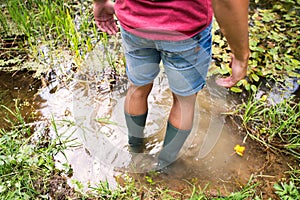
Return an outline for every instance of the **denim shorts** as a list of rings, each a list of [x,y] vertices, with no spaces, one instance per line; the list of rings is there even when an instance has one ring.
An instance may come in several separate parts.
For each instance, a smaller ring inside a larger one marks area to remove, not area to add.
[[[168,78],[169,86],[173,93],[182,96],[189,96],[196,93],[204,87],[206,83],[206,77],[211,60],[211,55],[212,37],[211,30],[212,26],[211,23],[208,27],[193,37],[183,40],[178,41],[158,40],[151,40],[134,35],[123,29],[121,29],[122,39],[126,62],[126,70],[128,78],[134,85],[141,86],[148,84],[154,81],[154,80],[160,71],[160,62],[162,61],[167,78]]]

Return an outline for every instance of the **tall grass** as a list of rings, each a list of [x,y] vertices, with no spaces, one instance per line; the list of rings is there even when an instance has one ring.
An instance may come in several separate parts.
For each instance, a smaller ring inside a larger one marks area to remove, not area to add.
[[[264,97],[260,98],[255,98],[252,96],[245,102],[237,106],[237,109],[231,114],[238,116],[241,120],[242,124],[246,131],[248,136],[258,142],[270,149],[285,154],[290,155],[300,161],[300,106],[299,99],[297,100],[293,96],[276,104],[271,104]],[[299,178],[300,173],[299,169],[300,165],[298,166],[290,166],[291,170],[286,172],[289,175],[288,179],[282,182],[274,184],[274,190],[280,199],[295,199],[299,198],[300,181]]]
[[[242,120],[243,125],[247,132],[250,137],[258,141],[264,145],[271,148],[279,150],[292,155],[296,158],[300,160],[300,151],[299,153],[300,145],[300,103],[295,102],[293,98],[283,100],[283,101],[275,105],[271,105],[263,99],[250,98],[248,101],[238,106],[237,114]]]
[[[1,128],[0,131],[0,199],[47,199],[50,191],[50,180],[56,175],[62,173],[55,168],[55,163],[53,156],[59,152],[62,152],[68,145],[68,140],[62,140],[58,134],[56,138],[49,138],[49,129],[56,126],[54,120],[39,132],[35,132],[33,127],[26,123],[18,109],[14,112],[5,107],[5,110],[11,114],[15,119],[12,120],[8,119],[6,120],[11,122],[11,127],[8,129]]]
[[[117,37],[109,36],[105,33],[100,33],[95,25],[92,10],[93,5],[92,0],[85,1],[75,0],[77,1],[57,0],[28,0],[24,2],[23,0],[12,0],[3,5],[6,13],[0,16],[0,24],[7,29],[18,29],[18,35],[25,36],[24,46],[19,50],[28,52],[28,56],[35,62],[26,66],[26,68],[36,71],[36,75],[46,74],[54,68],[61,68],[68,62],[67,66],[72,65],[72,69],[82,69],[83,66],[88,71],[93,71],[105,68],[110,68],[119,74],[124,74],[124,57],[121,52],[120,47],[120,43]],[[66,69],[60,70],[67,75]],[[10,60],[15,59],[15,56],[10,56]],[[1,65],[5,65],[10,62],[6,62]],[[97,45],[101,49],[95,48]],[[96,52],[91,52],[94,48]],[[86,57],[93,58],[90,60]]]
[[[93,22],[91,9],[92,3],[88,4],[81,3],[78,1],[72,2],[64,0],[29,0],[25,2],[21,0],[9,0],[5,7],[7,9],[12,21],[27,38],[32,52],[37,52],[38,44],[48,41],[51,41],[52,49],[61,48],[66,48],[72,50],[72,51],[76,57],[80,57],[84,55],[92,49],[93,43],[91,39],[91,36],[97,37],[97,30],[95,25]]]
[[[9,30],[7,22],[5,15],[1,12],[0,13],[0,27],[4,32],[8,32]]]

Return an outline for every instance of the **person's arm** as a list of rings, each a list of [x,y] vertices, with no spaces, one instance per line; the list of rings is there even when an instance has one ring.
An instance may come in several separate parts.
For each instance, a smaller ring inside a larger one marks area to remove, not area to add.
[[[232,71],[232,75],[225,78],[221,78],[216,81],[219,85],[226,87],[231,87],[235,85],[238,81],[244,78],[247,74],[248,61],[250,54],[249,46],[248,27],[248,12],[249,0],[212,0],[212,3],[215,17],[220,27],[221,31],[225,37],[230,47],[233,54],[231,64]]]
[[[112,1],[108,0],[94,0],[93,7],[93,12],[95,20],[95,22],[97,26],[101,31],[106,32],[109,34],[116,34],[118,31],[114,18],[114,4]]]

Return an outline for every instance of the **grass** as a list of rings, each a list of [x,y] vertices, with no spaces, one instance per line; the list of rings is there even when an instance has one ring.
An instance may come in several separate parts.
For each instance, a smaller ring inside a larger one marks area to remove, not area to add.
[[[0,32],[8,33],[7,37],[14,34],[11,27],[17,27],[19,35],[24,35],[26,38],[26,42],[24,48],[19,51],[26,49],[26,50],[32,59],[39,59],[43,58],[43,51],[39,48],[45,44],[49,49],[50,55],[49,53],[50,59],[55,59],[55,53],[58,49],[61,51],[68,51],[73,55],[75,60],[79,64],[87,53],[91,51],[94,46],[100,39],[100,34],[97,34],[97,28],[93,22],[91,8],[92,4],[91,1],[82,3],[79,1],[71,3],[65,0],[62,1],[58,0],[53,1],[47,0],[41,0],[37,1],[31,0],[25,2],[21,0],[12,0],[2,4],[6,11],[4,14],[1,14],[0,19],[1,26]],[[39,61],[43,64],[43,59]]]
[[[290,99],[286,99],[277,104],[273,105],[268,102],[264,98],[256,99],[252,97],[247,101],[238,106],[237,111],[237,115],[241,118],[243,126],[246,130],[248,135],[252,138],[256,140],[266,146],[274,149],[282,151],[291,155],[300,160],[300,152],[298,151],[300,147],[300,102],[296,103],[292,96]]]
[[[293,96],[276,104],[270,104],[265,96],[261,98],[255,98],[252,96],[247,101],[238,106],[234,114],[239,117],[247,133],[246,138],[249,137],[273,151],[282,153],[294,157],[298,162],[300,159],[300,104]],[[286,172],[289,176],[288,180],[283,180],[280,182],[274,184],[274,190],[280,199],[299,199],[300,195],[299,191],[300,187],[300,166],[289,166],[291,170]]]
[[[255,199],[263,199],[256,195],[256,188],[257,184],[255,184],[250,180],[248,184],[244,188],[225,197],[220,195],[218,196],[212,196],[209,192],[209,185],[207,185],[203,188],[191,184],[191,187],[182,192],[171,190],[163,186],[156,183],[147,185],[141,185],[129,176],[125,175],[124,185],[123,187],[119,186],[116,189],[112,190],[107,182],[103,182],[99,183],[96,187],[90,187],[89,195],[87,194],[90,198],[103,199],[146,199],[169,200],[185,199],[190,200],[232,200]]]
[[[49,128],[57,126],[54,120],[41,131],[43,132],[34,132],[32,127],[26,123],[19,112],[17,108],[15,113],[5,107],[5,110],[11,113],[16,119],[13,121],[7,120],[11,122],[11,126],[9,130],[2,128],[0,130],[0,199],[46,199],[51,189],[49,185],[55,175],[62,173],[55,168],[55,164],[53,156],[67,148],[69,140],[62,141],[59,135],[54,139],[49,138]]]
[[[48,74],[52,69],[60,69],[64,76],[68,76],[68,67],[74,70],[79,69],[84,72],[99,71],[107,67],[112,69],[119,74],[124,74],[124,59],[121,52],[120,43],[118,37],[108,37],[106,33],[99,33],[94,22],[92,11],[92,0],[86,1],[76,1],[72,2],[64,0],[56,0],[52,1],[48,0],[29,0],[25,3],[21,0],[12,0],[2,4],[5,12],[0,15],[0,32],[3,33],[3,40],[7,47],[11,42],[12,38],[16,37],[18,43],[13,42],[15,48],[9,47],[10,51],[5,51],[3,55],[4,59],[0,59],[0,66],[4,67],[17,66],[24,67],[28,70],[36,71],[36,76],[39,77],[44,74]],[[102,47],[101,52],[97,52],[97,60],[92,61],[92,64],[86,63],[87,57],[91,56],[92,52],[99,43]],[[24,64],[25,60],[29,60],[33,62],[25,65]],[[15,50],[10,53],[13,48]],[[96,62],[98,66],[94,66]]]
[[[261,199],[255,194],[256,192],[255,188],[256,186],[255,184],[251,184],[244,187],[244,188],[239,191],[232,193],[226,197],[212,197],[206,194],[207,193],[206,190],[207,188],[202,189],[194,190],[190,198],[188,199],[193,200],[211,200],[209,199],[218,200],[234,200],[253,199]]]

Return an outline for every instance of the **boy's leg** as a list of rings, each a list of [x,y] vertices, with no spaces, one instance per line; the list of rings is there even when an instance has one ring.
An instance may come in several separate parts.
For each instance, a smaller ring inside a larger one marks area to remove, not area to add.
[[[169,120],[162,151],[159,155],[159,167],[164,167],[176,160],[177,155],[189,134],[192,128],[196,96],[197,92],[201,90],[205,85],[205,81],[211,59],[211,46],[212,42],[211,25],[190,39],[178,42],[173,42],[165,41],[160,44],[162,48],[161,55],[170,87],[173,93],[173,103],[169,118]]]
[[[159,168],[163,168],[169,165],[176,160],[177,156],[185,141],[191,131],[193,122],[195,104],[196,98],[196,94],[189,96],[184,97],[173,94],[173,103],[170,114],[166,132],[163,147],[158,157],[159,161],[158,162]]]
[[[148,107],[147,100],[148,96],[151,91],[153,85],[153,81],[158,74],[160,70],[159,65],[161,59],[160,54],[156,49],[154,43],[150,40],[136,36],[128,32],[121,28],[122,37],[124,52],[126,60],[126,73],[128,78],[132,84],[130,86],[127,92],[124,108],[126,123],[128,129],[128,133],[129,145],[132,147],[136,146],[138,147],[142,147],[143,139],[143,131],[145,126],[147,115]],[[133,148],[130,149],[135,151]]]
[[[182,130],[189,130],[192,128],[194,115],[195,103],[197,95],[195,94],[188,96],[180,96],[173,93],[172,92],[173,98],[173,102],[169,117],[169,122],[175,127]]]
[[[148,110],[148,105],[147,100],[148,96],[151,91],[153,85],[152,83],[144,86],[139,86],[131,85],[128,90],[125,100],[125,103],[124,108],[126,124],[128,129],[128,142],[131,147],[133,151],[139,152],[142,150],[144,133],[143,135],[143,133],[146,121]]]
[[[146,113],[148,109],[148,104],[147,99],[152,89],[153,85],[153,83],[148,84],[143,86],[137,86],[132,84],[130,85],[126,95],[124,108],[126,113],[133,115],[140,115]]]

